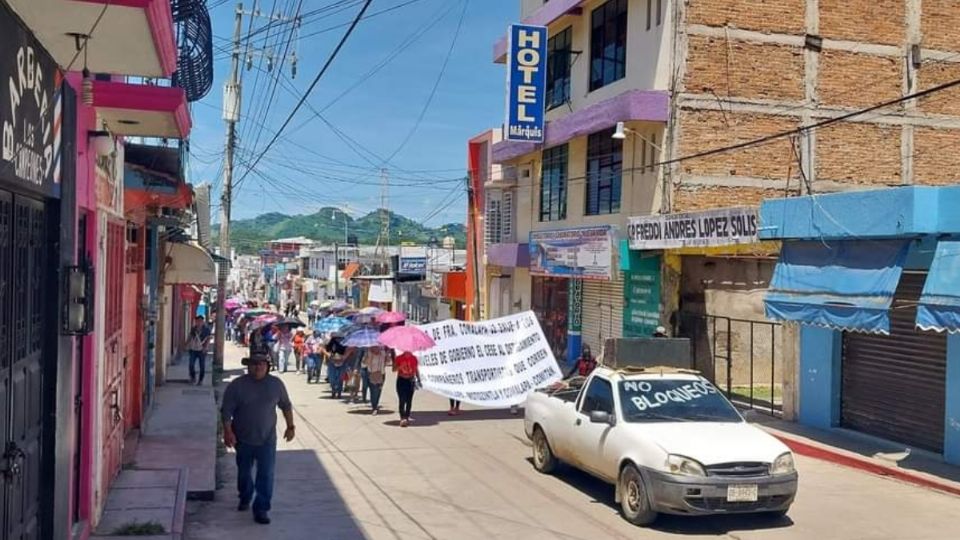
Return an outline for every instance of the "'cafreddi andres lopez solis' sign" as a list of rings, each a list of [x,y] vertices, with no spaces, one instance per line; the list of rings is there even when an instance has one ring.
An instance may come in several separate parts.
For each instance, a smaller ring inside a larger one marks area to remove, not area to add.
[[[541,26],[519,25],[511,25],[509,31],[507,90],[507,108],[505,134],[507,140],[542,143],[544,139],[544,118],[546,83],[547,28]]]

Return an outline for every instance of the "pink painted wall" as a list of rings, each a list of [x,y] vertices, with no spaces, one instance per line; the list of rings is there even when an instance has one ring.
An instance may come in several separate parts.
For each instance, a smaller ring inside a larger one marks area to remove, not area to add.
[[[80,448],[73,450],[81,452],[80,471],[71,468],[70,510],[72,514],[75,505],[73,485],[78,474],[81,482],[79,521],[87,523],[84,529],[76,539],[86,540],[91,533],[93,497],[93,457],[96,450],[94,416],[98,410],[99,399],[94,396],[98,357],[95,346],[96,336],[92,333],[79,338],[84,356],[83,373],[79,372],[78,359],[74,358],[74,388],[82,387],[83,409],[81,414],[83,439]],[[88,260],[95,263],[98,220],[96,212],[96,178],[94,170],[96,156],[88,137],[88,131],[95,130],[96,114],[92,107],[82,105],[81,75],[78,71],[67,74],[67,81],[77,93],[77,142],[76,173],[77,205],[76,212],[78,223],[74,223],[74,227],[78,227],[80,216],[87,215],[86,243]],[[75,516],[71,516],[71,523],[77,520]]]

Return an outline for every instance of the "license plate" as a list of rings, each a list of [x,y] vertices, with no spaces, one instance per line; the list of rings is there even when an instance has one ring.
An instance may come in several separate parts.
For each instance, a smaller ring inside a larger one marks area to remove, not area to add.
[[[758,499],[758,485],[729,485],[727,489],[727,502],[756,502]]]

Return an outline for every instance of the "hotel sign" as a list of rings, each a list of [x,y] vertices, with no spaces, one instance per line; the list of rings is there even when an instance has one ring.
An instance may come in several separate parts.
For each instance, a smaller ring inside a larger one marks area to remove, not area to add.
[[[546,27],[526,25],[511,25],[508,34],[509,38],[507,70],[507,112],[504,136],[506,140],[542,143],[544,139],[544,118],[546,86],[546,62],[548,33]]]

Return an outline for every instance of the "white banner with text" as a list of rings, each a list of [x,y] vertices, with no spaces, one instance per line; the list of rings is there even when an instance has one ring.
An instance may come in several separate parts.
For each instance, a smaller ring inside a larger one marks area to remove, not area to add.
[[[686,213],[663,215],[654,215],[629,218],[628,235],[630,249],[643,250],[672,249],[690,247],[706,247],[739,244],[750,244],[758,242],[758,213],[756,208],[744,207],[736,207]]]
[[[534,313],[529,311],[492,320],[476,322],[449,320],[418,326],[435,340],[437,346],[418,354],[421,378],[424,389],[449,398],[484,407],[499,408],[522,404],[529,392],[560,380],[562,373]]]

